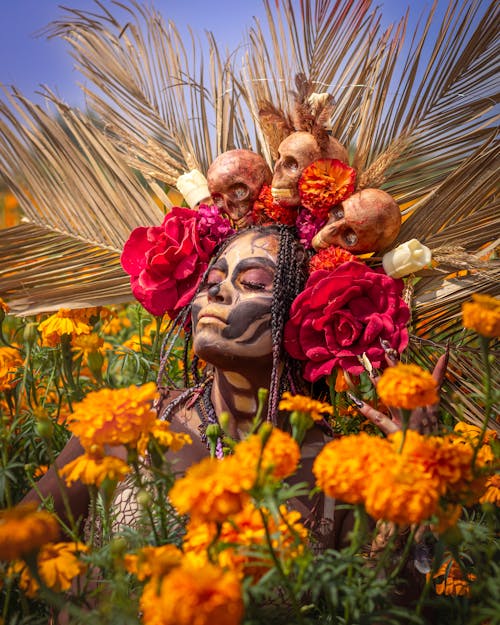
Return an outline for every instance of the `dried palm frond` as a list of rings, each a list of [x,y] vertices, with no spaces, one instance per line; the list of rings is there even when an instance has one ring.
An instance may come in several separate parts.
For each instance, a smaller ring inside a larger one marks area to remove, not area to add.
[[[120,252],[93,245],[34,224],[22,224],[2,231],[0,241],[0,255],[2,262],[0,269],[0,280],[2,297],[9,301],[9,305],[13,313],[30,315],[64,308],[77,308],[125,302],[132,300],[129,279],[120,266]]]

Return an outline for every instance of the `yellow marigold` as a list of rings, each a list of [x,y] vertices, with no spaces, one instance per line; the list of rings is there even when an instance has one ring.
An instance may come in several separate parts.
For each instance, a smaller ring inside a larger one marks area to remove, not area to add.
[[[154,437],[162,447],[168,448],[173,451],[178,451],[187,444],[192,444],[192,439],[188,434],[180,432],[172,432],[169,422],[156,419],[151,428],[150,435]]]
[[[62,335],[68,335],[77,336],[81,334],[89,334],[92,328],[86,321],[82,320],[82,314],[78,311],[73,311],[69,309],[62,308],[56,313],[47,318],[38,325],[38,329],[42,336],[42,342],[44,346],[55,347],[60,343]]]
[[[261,433],[250,436],[236,446],[234,456],[243,468],[256,471],[260,457],[262,456],[260,467],[262,475],[269,476],[278,480],[283,479],[291,475],[296,471],[300,458],[300,448],[294,439],[287,433],[275,427],[267,439],[263,450],[264,439]]]
[[[113,389],[105,388],[88,394],[80,403],[76,404],[68,426],[71,432],[79,438],[84,448],[89,450],[94,446],[102,447],[106,445],[120,445],[137,446],[140,439],[148,434],[156,419],[156,415],[151,406],[156,393],[156,385],[152,382],[139,387],[135,386],[119,389]]]
[[[153,579],[145,585],[140,601],[140,608],[143,614],[142,621],[146,625],[238,625],[243,618],[244,608],[240,583],[235,573],[224,571],[220,568],[208,563],[199,568],[186,560],[181,566],[175,568],[159,582]]]
[[[49,543],[41,547],[37,557],[38,572],[45,585],[56,592],[62,592],[70,589],[73,579],[84,572],[88,566],[78,558],[79,553],[87,551],[87,547],[81,543],[60,542],[62,543]],[[12,572],[21,573],[19,586],[27,596],[34,597],[39,589],[39,584],[32,576],[27,566],[23,563],[17,561],[12,568]]]
[[[500,337],[500,300],[488,295],[474,294],[472,297],[473,301],[464,303],[462,307],[463,323],[464,327],[471,329],[484,336],[490,338],[496,338]]]
[[[14,347],[4,346],[0,348],[0,392],[13,389],[17,383],[17,370],[23,363],[23,358],[22,358],[19,350]]]
[[[216,558],[217,564],[224,568],[234,570],[256,580],[275,565],[267,547],[266,531],[261,513],[250,501],[242,511],[235,515],[218,527],[215,523],[205,523],[189,522],[183,545],[184,553],[197,555],[199,564],[208,561],[208,548],[217,541],[212,553]],[[303,552],[308,536],[308,532],[301,522],[300,512],[288,511],[285,506],[281,506],[278,520],[267,509],[262,508],[274,552],[283,563],[289,562]]]
[[[481,428],[475,425],[464,422],[458,422],[454,428],[454,432],[459,435],[468,440],[473,444],[474,444],[479,440],[481,432]],[[483,441],[486,444],[498,438],[497,433],[493,430],[486,430],[486,432]]]
[[[47,511],[37,511],[36,504],[22,504],[12,508],[0,511],[0,560],[13,560],[18,559],[38,549],[46,543],[55,541],[59,535],[59,528],[56,518]]]
[[[135,575],[141,581],[153,577],[161,577],[169,573],[172,569],[180,564],[183,556],[182,552],[178,548],[171,544],[167,544],[159,547],[147,546],[143,548],[136,554],[126,554],[124,558],[124,564],[127,571]]]
[[[85,453],[66,465],[60,469],[60,474],[64,478],[68,486],[78,480],[87,485],[93,485],[100,487],[103,482],[106,478],[116,481],[122,481],[131,470],[128,464],[117,457],[94,455],[90,453]]]
[[[485,490],[484,494],[480,497],[479,501],[482,503],[491,503],[497,506],[500,506],[500,474],[496,474],[489,477],[486,482],[485,486]]]
[[[128,317],[123,314],[119,316],[114,313],[102,326],[101,330],[104,335],[109,335],[113,336],[118,334],[122,329],[131,327],[132,323]]]
[[[315,421],[322,421],[324,414],[333,415],[333,407],[327,403],[318,401],[306,396],[300,395],[293,395],[287,391],[283,393],[282,398],[279,404],[279,410],[294,411],[306,413]]]
[[[330,497],[341,499],[347,503],[356,504],[363,503],[367,486],[373,475],[381,471],[381,464],[386,455],[391,453],[391,448],[388,441],[362,432],[358,435],[345,436],[330,442],[323,448],[314,461],[313,470],[316,480],[317,486]]]
[[[452,557],[447,557],[433,577],[435,584],[435,592],[440,595],[461,596],[470,596],[470,587],[469,582],[475,581],[476,577],[473,573],[467,574],[465,579],[461,569],[457,562]]]
[[[417,464],[408,463],[406,458],[400,454],[394,453],[384,464],[382,468],[375,472],[369,471],[365,474],[366,478],[365,507],[367,512],[376,520],[383,520],[401,524],[419,523],[430,518],[438,510],[439,496],[439,491],[435,480],[429,478],[421,466]]]
[[[233,456],[220,460],[206,458],[189,468],[186,472],[185,476],[177,480],[169,493],[171,502],[181,514],[190,514],[192,518],[202,521],[222,522],[229,516],[239,512],[248,500],[248,496],[244,489],[248,484],[238,478],[239,468]]]
[[[329,209],[343,201],[354,192],[356,176],[356,171],[348,165],[337,159],[326,159],[317,159],[303,170],[298,186],[302,205],[307,208],[316,216],[320,218],[327,218]]]
[[[396,366],[385,369],[377,384],[377,392],[380,398],[387,406],[403,408],[411,410],[421,406],[425,406],[437,403],[439,401],[436,382],[430,373],[413,364],[406,364],[398,363]]]

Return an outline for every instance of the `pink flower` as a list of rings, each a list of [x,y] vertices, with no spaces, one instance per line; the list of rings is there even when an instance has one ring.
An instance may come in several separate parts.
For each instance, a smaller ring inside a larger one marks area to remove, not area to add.
[[[292,357],[306,361],[304,372],[305,379],[312,381],[331,374],[335,367],[339,367],[353,374],[359,374],[364,370],[357,358],[365,352],[373,367],[384,367],[384,352],[379,339],[384,339],[400,353],[408,344],[408,333],[406,327],[410,315],[408,307],[402,299],[403,282],[389,277],[381,270],[370,269],[363,263],[351,261],[344,263],[332,271],[318,269],[310,275],[304,291],[299,294],[292,304],[290,318],[285,327],[285,348]]]
[[[313,238],[326,223],[328,219],[315,216],[312,212],[305,208],[302,208],[299,213],[296,220],[296,226],[299,236],[300,242],[307,248],[311,248],[311,243]]]
[[[141,227],[134,229],[124,247],[121,258],[122,267],[130,276],[132,291],[136,299],[153,315],[161,315],[165,313],[174,319],[182,307],[190,302],[207,267],[211,255],[215,248],[230,232],[229,222],[220,216],[210,215],[186,208],[174,207],[165,217],[161,226]],[[227,223],[226,229],[221,221]]]

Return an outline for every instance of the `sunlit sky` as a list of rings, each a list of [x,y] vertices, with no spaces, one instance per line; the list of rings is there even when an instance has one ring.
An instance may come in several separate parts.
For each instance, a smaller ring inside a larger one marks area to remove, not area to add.
[[[30,99],[39,99],[35,94],[40,84],[46,85],[71,105],[81,104],[83,100],[77,84],[81,77],[73,68],[73,61],[64,42],[57,39],[47,40],[45,36],[36,34],[47,25],[62,16],[61,6],[96,11],[95,0],[0,0],[2,12],[2,35],[0,39],[0,84],[14,85]],[[234,49],[245,31],[252,23],[253,17],[265,22],[265,11],[263,2],[256,0],[182,0],[144,0],[143,3],[154,6],[166,19],[171,19],[182,33],[187,33],[188,26],[203,39],[205,29],[213,32],[222,48]],[[381,6],[386,24],[401,17],[408,3],[404,0],[384,0],[373,3]],[[430,3],[412,2],[411,17],[416,20],[422,9],[429,7]],[[112,7],[111,0],[101,0],[105,6]],[[447,0],[439,0],[440,8],[444,9]],[[299,5],[299,0],[293,0],[295,5]]]

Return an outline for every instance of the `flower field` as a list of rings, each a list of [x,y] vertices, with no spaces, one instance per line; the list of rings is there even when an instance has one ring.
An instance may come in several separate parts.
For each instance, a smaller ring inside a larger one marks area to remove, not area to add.
[[[484,389],[473,399],[485,409],[481,428],[460,419],[460,405],[452,416],[441,413],[438,434],[422,435],[410,428],[416,411],[438,400],[436,384],[430,373],[409,362],[385,369],[374,390],[366,371],[332,375],[323,402],[285,392],[279,407],[290,416],[286,432],[255,421],[253,433],[239,443],[218,429],[206,432],[209,441],[223,435],[225,458],[207,458],[180,475],[176,467],[176,453],[193,442],[187,434],[171,430],[168,422],[158,420],[153,407],[164,323],[137,305],[60,311],[35,318],[15,318],[2,301],[0,360],[1,435],[0,500],[1,619],[4,624],[66,623],[143,623],[147,625],[227,625],[271,623],[498,623],[498,508],[500,501],[497,435],[488,426],[496,397],[489,375],[489,344],[499,333],[499,309],[493,298],[477,297],[463,307],[465,332],[477,334],[477,345],[484,355]],[[64,486],[81,482],[89,494],[89,515],[84,525],[70,510],[58,516],[51,500],[45,501],[45,511],[21,500],[47,472],[73,433],[83,446],[80,458],[55,471],[64,501]],[[298,498],[316,497],[322,493],[344,502],[340,507],[353,521],[342,547],[321,549],[299,506],[292,510],[287,504]],[[293,481],[301,460],[300,444],[311,427],[326,419],[336,435],[317,453],[312,466],[315,484]],[[383,438],[349,397],[400,412],[401,429]],[[133,524],[118,515],[114,503],[126,487],[136,511]],[[170,377],[182,387],[183,366],[181,350],[170,355]]]

